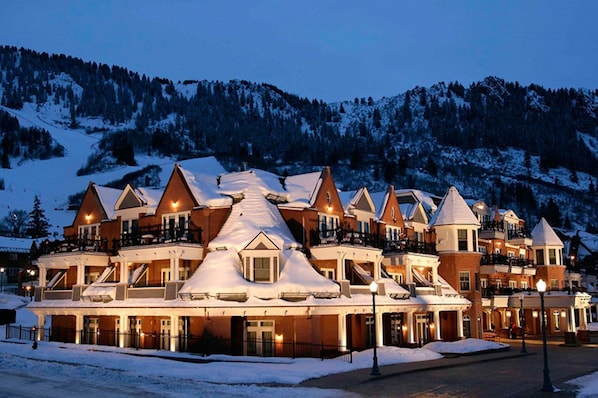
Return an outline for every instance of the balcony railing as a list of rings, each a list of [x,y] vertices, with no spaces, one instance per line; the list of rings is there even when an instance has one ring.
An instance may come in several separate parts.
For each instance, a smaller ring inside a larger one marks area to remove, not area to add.
[[[51,241],[47,239],[40,244],[39,249],[39,254],[49,254],[65,252],[81,251],[92,252],[113,253],[113,248],[110,247],[108,239],[100,238],[91,239],[91,238],[73,236],[67,237],[63,240],[59,240]]]
[[[525,259],[513,257],[506,256],[501,254],[484,254],[481,259],[480,265],[503,265],[523,267],[528,267],[533,265],[533,261]]]
[[[382,249],[386,253],[404,253],[408,252],[424,254],[436,254],[436,247],[435,243],[424,242],[407,239],[389,240],[378,235],[341,228],[334,229],[317,229],[311,230],[310,237],[310,242],[311,246],[315,246],[329,244],[335,245],[346,244],[361,246],[367,246]]]
[[[529,230],[522,228],[518,229],[509,229],[508,232],[508,240],[512,240],[522,238],[520,239],[531,238],[531,234]]]
[[[139,227],[136,231],[129,233],[122,234],[118,242],[118,247],[126,247],[142,245],[175,242],[202,243],[202,228],[182,227],[165,228],[161,225],[156,226]]]
[[[493,231],[504,232],[504,223],[501,221],[483,221],[481,224],[481,230],[484,231]]]

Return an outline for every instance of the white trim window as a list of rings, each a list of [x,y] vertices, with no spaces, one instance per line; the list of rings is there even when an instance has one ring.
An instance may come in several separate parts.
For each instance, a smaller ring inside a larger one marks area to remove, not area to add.
[[[460,271],[459,274],[459,278],[460,290],[463,291],[470,291],[471,289],[470,276],[470,272],[468,271]]]
[[[187,232],[190,216],[190,211],[185,212],[169,213],[162,214],[162,225],[164,237],[166,240],[171,239],[178,238],[182,237],[185,232]]]
[[[97,240],[100,239],[100,224],[98,223],[96,224],[92,224],[82,225],[78,227],[78,237],[81,239]]]
[[[386,229],[386,237],[388,241],[396,241],[400,240],[401,230],[399,227],[387,226]]]
[[[340,219],[338,216],[325,214],[320,212],[318,215],[318,226],[320,230],[320,237],[324,239],[334,239],[336,235],[336,230],[340,224]]]

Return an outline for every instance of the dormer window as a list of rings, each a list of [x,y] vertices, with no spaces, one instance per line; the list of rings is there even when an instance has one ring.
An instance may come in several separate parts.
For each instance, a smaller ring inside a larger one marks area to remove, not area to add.
[[[261,233],[240,253],[243,261],[243,275],[248,280],[259,283],[272,283],[278,281],[279,271],[279,256],[280,250],[265,234]]]

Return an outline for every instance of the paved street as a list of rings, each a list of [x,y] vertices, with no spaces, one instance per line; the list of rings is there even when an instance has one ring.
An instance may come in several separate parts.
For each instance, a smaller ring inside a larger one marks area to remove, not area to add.
[[[556,396],[553,394],[540,392],[543,381],[543,358],[541,341],[532,340],[527,343],[528,355],[520,353],[521,344],[517,341],[506,341],[512,345],[510,350],[503,352],[446,358],[434,361],[393,365],[381,367],[382,376],[377,378],[370,376],[370,369],[325,377],[304,382],[301,386],[328,388],[336,388],[370,397],[482,397],[486,398],[501,397],[533,397]],[[550,374],[553,385],[559,389],[558,397],[575,397],[574,389],[567,381],[598,370],[598,345],[590,345],[575,347],[566,347],[557,342],[551,342],[548,347],[548,357]]]

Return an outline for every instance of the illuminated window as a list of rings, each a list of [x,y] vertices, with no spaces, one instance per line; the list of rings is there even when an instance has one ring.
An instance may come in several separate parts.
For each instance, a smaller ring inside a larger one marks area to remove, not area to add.
[[[470,289],[470,273],[467,271],[460,271],[459,274],[460,290],[465,291],[469,291]]]

